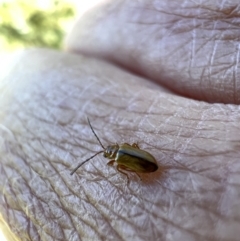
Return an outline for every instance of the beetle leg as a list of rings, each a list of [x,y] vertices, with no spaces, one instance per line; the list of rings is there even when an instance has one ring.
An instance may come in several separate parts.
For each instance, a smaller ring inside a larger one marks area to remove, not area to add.
[[[139,177],[140,181],[142,181],[142,179],[138,173],[137,172],[133,172]]]
[[[108,162],[107,165],[109,166],[113,166],[115,161],[116,160],[112,160]]]
[[[118,165],[117,168],[117,170],[122,173],[126,175],[128,174],[124,173],[118,169],[119,167],[120,168],[127,171],[133,172],[137,175],[141,182],[142,180],[142,179],[138,173],[132,170],[127,169],[126,167],[122,165]]]
[[[126,145],[128,145],[138,149],[140,149],[137,143],[134,143],[131,145],[127,143],[123,143]]]
[[[133,143],[132,146],[133,147],[135,148],[140,149],[137,143]]]
[[[127,174],[120,169],[122,167],[119,165],[117,165],[117,169],[120,173],[124,174],[127,178],[127,184],[129,184],[129,178]]]

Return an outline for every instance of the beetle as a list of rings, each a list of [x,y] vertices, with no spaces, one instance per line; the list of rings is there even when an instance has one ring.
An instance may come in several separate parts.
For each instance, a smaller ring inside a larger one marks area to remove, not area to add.
[[[109,145],[105,148],[101,142],[99,138],[95,132],[88,118],[87,119],[90,127],[92,131],[99,143],[103,149],[87,159],[83,162],[78,165],[72,170],[70,174],[73,175],[77,170],[79,168],[84,164],[102,152],[104,157],[111,160],[106,165],[113,166],[115,162],[117,165],[117,170],[121,173],[125,175],[129,181],[128,175],[124,171],[136,173],[139,177],[138,173],[148,173],[157,171],[158,167],[157,163],[154,157],[148,152],[139,148],[139,147],[135,142],[131,145],[127,143]]]

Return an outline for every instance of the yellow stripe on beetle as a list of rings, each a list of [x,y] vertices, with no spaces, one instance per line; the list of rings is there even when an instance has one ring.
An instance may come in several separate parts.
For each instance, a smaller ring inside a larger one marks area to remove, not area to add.
[[[70,173],[71,175],[80,167],[85,163],[87,162],[102,152],[104,157],[110,159],[110,160],[107,164],[112,166],[115,162],[117,165],[117,170],[121,173],[127,176],[128,180],[129,180],[128,176],[123,170],[125,171],[137,173],[147,173],[154,172],[159,168],[155,159],[151,154],[144,150],[140,149],[136,143],[134,143],[131,145],[127,143],[110,145],[105,148],[96,134],[92,127],[90,122],[88,118],[87,119],[90,127],[93,133],[102,147],[103,149],[81,163]]]

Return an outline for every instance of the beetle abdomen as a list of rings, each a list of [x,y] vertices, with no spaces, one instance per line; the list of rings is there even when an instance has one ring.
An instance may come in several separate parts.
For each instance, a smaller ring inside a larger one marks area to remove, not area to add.
[[[123,166],[129,171],[144,173],[153,172],[157,170],[158,168],[158,166],[154,163],[148,162],[145,160],[128,155],[123,154],[120,152],[118,152],[117,156],[116,161],[118,164]]]
[[[149,153],[126,144],[119,145],[119,149],[117,153],[115,161],[119,164],[123,166],[130,171],[144,173],[153,172],[157,170],[158,166],[154,157]]]

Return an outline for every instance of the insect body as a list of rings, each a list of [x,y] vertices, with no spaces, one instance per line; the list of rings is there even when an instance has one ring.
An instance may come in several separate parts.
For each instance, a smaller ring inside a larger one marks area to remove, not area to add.
[[[110,160],[107,164],[112,166],[115,162],[117,165],[117,170],[128,177],[128,175],[123,171],[127,171],[136,173],[146,173],[155,172],[158,168],[158,167],[157,163],[154,157],[149,153],[145,151],[140,149],[136,143],[134,143],[131,145],[127,143],[110,145],[105,148],[96,134],[91,125],[89,120],[88,118],[88,122],[91,129],[93,133],[102,147],[103,149],[92,156],[83,162],[78,165],[71,173],[71,175],[80,167],[85,163],[92,159],[94,157],[101,153],[103,153],[103,157],[110,159]]]

